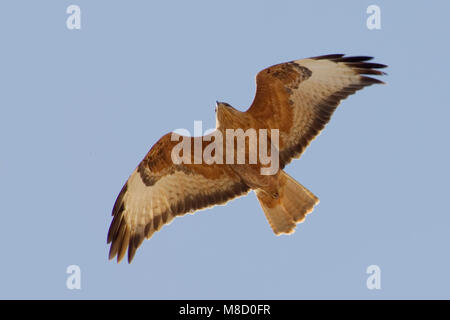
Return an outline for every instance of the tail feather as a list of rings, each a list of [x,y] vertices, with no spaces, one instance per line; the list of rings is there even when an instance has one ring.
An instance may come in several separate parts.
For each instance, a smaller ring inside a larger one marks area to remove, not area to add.
[[[282,170],[280,178],[280,185],[279,196],[276,200],[272,196],[261,190],[256,191],[257,197],[270,225],[275,234],[290,234],[294,232],[297,223],[303,222],[307,214],[311,213],[315,205],[319,204],[319,199],[311,192],[283,171]]]

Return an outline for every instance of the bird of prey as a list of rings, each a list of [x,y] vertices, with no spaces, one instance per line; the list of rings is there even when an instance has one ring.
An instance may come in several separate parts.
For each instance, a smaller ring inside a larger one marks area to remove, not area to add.
[[[290,234],[319,201],[316,196],[282,170],[293,158],[298,158],[309,144],[321,131],[329,120],[341,100],[367,86],[385,83],[369,75],[384,75],[379,69],[387,65],[369,62],[373,57],[363,56],[345,56],[341,54],[332,54],[287,62],[271,66],[259,72],[256,77],[256,95],[250,107],[244,113],[225,103],[218,102],[216,109],[216,131],[225,134],[226,129],[278,129],[278,142],[277,151],[279,168],[274,174],[262,175],[260,169],[264,166],[259,160],[255,163],[210,163],[200,162],[174,163],[171,153],[178,141],[172,140],[173,132],[161,137],[133,172],[118,195],[112,211],[113,218],[106,241],[110,244],[109,259],[116,257],[120,263],[128,248],[128,263],[132,261],[137,248],[163,226],[171,222],[176,217],[215,205],[224,204],[234,198],[245,195],[251,190],[255,192],[274,234]],[[202,152],[209,146],[206,137],[183,137],[193,144],[199,143]],[[193,151],[188,157],[191,161],[195,156]],[[268,136],[269,144],[273,138]]]

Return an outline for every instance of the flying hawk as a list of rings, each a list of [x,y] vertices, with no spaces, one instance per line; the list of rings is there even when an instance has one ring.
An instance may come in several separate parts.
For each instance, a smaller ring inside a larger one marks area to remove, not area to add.
[[[171,156],[172,150],[178,142],[171,139],[172,133],[165,134],[150,150],[128,179],[119,194],[112,210],[113,218],[106,241],[111,244],[109,258],[117,257],[119,263],[128,249],[128,262],[132,261],[136,251],[145,238],[149,238],[164,225],[169,223],[176,217],[208,207],[225,203],[234,198],[245,195],[251,190],[255,192],[268,221],[275,234],[292,233],[297,223],[302,222],[319,201],[317,197],[282,170],[293,158],[298,158],[309,144],[321,131],[342,99],[367,86],[384,82],[366,75],[382,75],[386,73],[377,70],[387,65],[367,62],[373,57],[361,56],[346,57],[342,53],[292,61],[272,66],[259,72],[256,77],[257,88],[255,98],[249,109],[243,113],[225,103],[216,103],[217,130],[225,134],[226,129],[279,129],[278,159],[280,168],[274,175],[261,175],[260,170],[263,165],[259,161],[255,164],[187,163],[175,164]],[[199,143],[203,152],[208,146],[205,137],[182,137],[191,140],[192,144]],[[191,152],[190,160],[196,156]]]

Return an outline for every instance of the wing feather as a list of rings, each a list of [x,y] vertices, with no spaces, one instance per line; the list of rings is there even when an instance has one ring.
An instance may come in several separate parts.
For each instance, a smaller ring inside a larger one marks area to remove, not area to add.
[[[364,87],[374,84],[380,84],[384,82],[366,75],[384,75],[385,73],[377,69],[385,68],[386,65],[368,62],[373,57],[363,56],[346,57],[342,54],[333,54],[288,62],[267,68],[258,73],[256,78],[257,88],[255,98],[247,113],[265,123],[267,129],[280,129],[280,167],[282,168],[294,158],[298,158],[309,144],[321,131],[328,122],[340,101]]]
[[[164,225],[169,223],[176,217],[215,205],[222,204],[236,197],[246,194],[251,189],[228,166],[217,164],[181,164],[175,165],[172,161],[170,155],[175,142],[170,139],[171,134],[167,134],[158,141],[131,175],[119,194],[112,211],[113,219],[108,234],[107,242],[111,244],[109,258],[117,257],[118,262],[123,258],[128,248],[128,262],[132,261],[137,249],[142,243],[145,238],[149,238]],[[202,139],[200,137],[188,139]],[[191,146],[195,145],[191,141]]]

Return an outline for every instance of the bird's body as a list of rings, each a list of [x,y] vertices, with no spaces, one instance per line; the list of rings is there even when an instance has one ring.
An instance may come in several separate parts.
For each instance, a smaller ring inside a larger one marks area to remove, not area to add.
[[[218,103],[216,111],[217,124],[215,133],[204,137],[184,137],[171,133],[164,135],[152,148],[130,177],[120,193],[113,208],[113,220],[108,235],[108,243],[111,242],[110,259],[117,255],[118,262],[122,259],[127,249],[129,263],[133,258],[136,250],[145,238],[149,238],[165,224],[171,222],[174,217],[218,204],[223,204],[233,198],[246,194],[253,189],[275,234],[292,233],[297,223],[302,221],[318,202],[318,198],[282,170],[293,158],[298,158],[310,142],[323,128],[342,99],[366,86],[383,82],[364,75],[383,75],[378,69],[386,66],[367,62],[371,57],[345,57],[341,55],[329,55],[284,63],[262,70],[257,76],[257,91],[253,103],[246,112],[239,111],[225,103]],[[266,142],[269,156],[278,162],[270,174],[263,174],[272,164],[258,157],[252,162],[252,152],[261,148],[261,140]],[[174,162],[172,152],[181,139],[198,148],[188,152],[182,163]],[[244,137],[245,144],[239,148],[239,143],[228,146],[227,135],[230,130],[253,133],[254,142],[250,133]],[[204,155],[208,153],[225,161],[207,162]],[[222,140],[222,155],[217,147],[211,152],[211,141],[216,143]],[[241,150],[245,156],[243,162],[238,155]],[[251,141],[259,147],[253,150]]]

